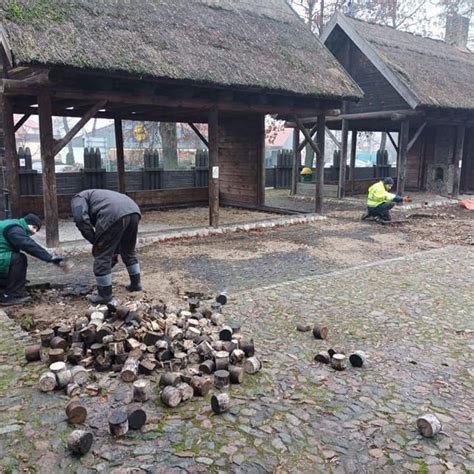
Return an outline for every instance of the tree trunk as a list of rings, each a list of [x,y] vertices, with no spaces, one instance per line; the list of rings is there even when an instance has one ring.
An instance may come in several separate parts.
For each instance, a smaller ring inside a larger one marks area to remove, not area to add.
[[[161,137],[162,145],[162,152],[164,167],[166,169],[176,169],[178,166],[177,143],[177,129],[175,123],[160,122],[159,128]]]
[[[307,144],[305,148],[305,167],[311,168],[313,167],[314,159],[314,151],[311,146],[312,145]]]
[[[67,148],[68,146],[68,151],[66,155],[66,164],[69,165],[73,165],[75,164],[75,160],[73,151],[72,140],[68,143]],[[68,122],[67,117],[63,117],[63,125],[66,136],[68,134],[70,130]]]

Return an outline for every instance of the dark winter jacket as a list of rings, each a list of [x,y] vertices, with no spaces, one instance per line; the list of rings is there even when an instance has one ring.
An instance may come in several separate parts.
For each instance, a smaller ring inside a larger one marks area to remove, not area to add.
[[[137,204],[126,195],[113,191],[101,189],[93,189],[80,192],[72,198],[71,207],[74,220],[83,237],[93,244],[116,222],[120,219],[131,214],[137,214],[141,216],[140,210]]]

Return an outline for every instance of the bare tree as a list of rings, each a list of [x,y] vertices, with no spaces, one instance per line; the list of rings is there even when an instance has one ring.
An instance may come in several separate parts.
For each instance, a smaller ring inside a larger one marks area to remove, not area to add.
[[[160,122],[159,127],[161,137],[164,169],[174,169],[178,168],[177,138],[177,130],[176,123]]]

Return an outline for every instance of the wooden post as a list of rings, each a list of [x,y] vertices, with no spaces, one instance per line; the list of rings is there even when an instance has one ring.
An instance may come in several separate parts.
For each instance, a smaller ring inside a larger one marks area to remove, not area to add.
[[[16,143],[14,127],[14,119],[12,107],[10,99],[2,95],[0,105],[2,113],[3,123],[4,140],[5,156],[6,174],[5,184],[8,190],[11,213],[10,217],[20,217],[21,212],[20,203],[20,186],[19,163],[17,158]]]
[[[258,168],[257,181],[257,196],[258,204],[262,207],[265,203],[265,191],[266,177],[265,154],[265,117],[263,114],[260,118],[258,126],[259,126],[258,135],[259,133],[260,146],[258,147],[257,164]]]
[[[296,192],[298,179],[298,173],[300,161],[299,142],[299,136],[300,132],[298,128],[299,127],[295,127],[293,131],[293,159],[292,168],[291,185],[290,194],[295,196]]]
[[[355,194],[354,193],[355,168],[356,161],[357,141],[357,131],[353,129],[351,136],[351,144],[350,161],[349,180],[351,184],[351,195]]]
[[[213,107],[209,113],[209,121],[208,125],[209,129],[208,133],[209,143],[209,190],[209,222],[210,226],[217,228],[219,223],[219,171],[218,148],[218,111],[217,107]]]
[[[459,166],[463,156],[464,145],[465,133],[465,125],[457,125],[456,146],[454,158],[454,166],[453,185],[452,198],[457,199],[459,195],[460,185],[460,170]]]
[[[54,157],[54,145],[52,123],[52,109],[51,98],[48,94],[44,93],[38,96],[39,116],[40,140],[42,168],[43,199],[44,201],[44,215],[46,226],[46,243],[48,247],[56,247],[59,243],[58,213],[57,194]]]
[[[125,193],[126,191],[125,170],[124,159],[124,151],[123,134],[122,123],[121,119],[115,119],[114,122],[115,133],[116,149],[117,168],[118,186],[118,191],[121,193]]]
[[[338,198],[343,199],[345,195],[346,166],[347,164],[348,140],[348,124],[348,120],[344,119],[342,121],[342,138],[340,154],[339,182],[338,191]]]
[[[317,144],[319,151],[316,157],[316,177],[315,184],[316,182],[315,197],[315,213],[322,213],[323,211],[324,176],[324,166],[325,144],[325,138],[326,118],[324,114],[319,114],[317,121]]]
[[[404,191],[405,187],[406,171],[406,164],[408,152],[409,128],[409,120],[406,118],[404,118],[401,123],[400,135],[399,144],[399,150],[397,186],[397,193],[401,195]]]

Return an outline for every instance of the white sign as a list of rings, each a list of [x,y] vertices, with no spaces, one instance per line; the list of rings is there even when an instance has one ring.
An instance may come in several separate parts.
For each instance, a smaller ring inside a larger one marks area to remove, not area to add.
[[[19,165],[20,163],[20,167],[25,167],[26,165],[26,160],[24,158],[20,158],[19,163],[20,161]]]
[[[218,179],[219,177],[219,167],[217,166],[213,166],[212,169],[212,178],[214,179]]]

